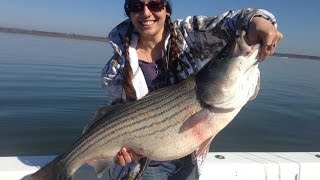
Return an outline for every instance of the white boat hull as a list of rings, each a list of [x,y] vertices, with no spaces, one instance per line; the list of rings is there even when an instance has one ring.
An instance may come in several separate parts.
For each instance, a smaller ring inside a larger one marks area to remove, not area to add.
[[[204,165],[202,169],[201,180],[218,180],[222,179],[229,180],[320,180],[320,152],[290,152],[286,153],[280,152],[279,153],[275,152],[261,152],[257,153],[253,152],[234,152],[230,153],[220,152],[210,152],[207,157]],[[0,157],[0,180],[13,180],[28,179],[29,175],[38,170],[42,166],[55,157],[53,156],[20,156],[16,157]],[[74,177],[75,180],[98,180],[93,169],[89,166],[84,166],[78,170]]]

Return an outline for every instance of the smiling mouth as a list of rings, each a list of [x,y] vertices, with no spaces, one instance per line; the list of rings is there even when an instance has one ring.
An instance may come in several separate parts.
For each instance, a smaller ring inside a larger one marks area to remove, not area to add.
[[[140,24],[144,26],[154,25],[153,24],[157,21],[155,20],[151,20],[147,21],[140,21]]]

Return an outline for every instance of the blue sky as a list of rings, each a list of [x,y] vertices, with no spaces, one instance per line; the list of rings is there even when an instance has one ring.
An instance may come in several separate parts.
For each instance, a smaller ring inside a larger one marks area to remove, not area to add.
[[[111,28],[126,18],[123,9],[123,0],[27,0],[0,0],[0,26],[13,27],[50,31],[84,34],[102,36],[106,36]],[[319,7],[318,2],[313,0],[295,1],[263,0],[265,1],[249,0],[243,0],[239,1],[235,0],[172,0],[173,4],[173,19],[179,18],[183,18],[189,15],[201,15],[214,16],[231,9],[235,10],[246,7],[261,8],[268,10],[274,14],[277,18],[279,26],[279,30],[283,32],[284,37],[278,49],[279,52],[284,52],[305,54],[320,55],[318,42],[320,42],[319,30],[320,26],[318,16]]]

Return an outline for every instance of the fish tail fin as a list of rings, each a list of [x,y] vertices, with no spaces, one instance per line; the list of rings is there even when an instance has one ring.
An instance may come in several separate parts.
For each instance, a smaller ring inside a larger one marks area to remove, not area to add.
[[[60,159],[58,157],[44,166],[36,172],[30,176],[30,179],[33,180],[72,180],[72,176],[68,174],[66,170],[59,162]]]

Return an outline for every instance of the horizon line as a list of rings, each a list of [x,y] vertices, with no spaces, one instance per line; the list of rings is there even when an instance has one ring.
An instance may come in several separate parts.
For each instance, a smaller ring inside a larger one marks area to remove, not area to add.
[[[30,30],[21,28],[5,27],[0,27],[0,32],[4,33],[23,34],[38,36],[54,37],[61,38],[73,39],[82,40],[94,41],[103,42],[107,42],[108,38],[106,37],[99,36],[87,35],[71,33],[54,32],[37,30]],[[300,54],[290,53],[275,52],[272,56],[283,58],[291,58],[300,59],[319,60],[320,62],[320,56],[316,56]]]

